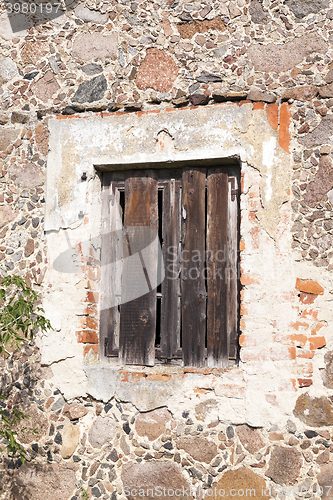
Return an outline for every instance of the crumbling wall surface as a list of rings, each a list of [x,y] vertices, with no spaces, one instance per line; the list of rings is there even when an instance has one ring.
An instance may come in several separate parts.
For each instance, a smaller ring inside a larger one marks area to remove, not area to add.
[[[20,438],[28,452],[26,465],[2,457],[0,483],[2,500],[41,499],[78,500],[87,497],[116,500],[163,497],[202,497],[332,498],[333,341],[330,329],[332,318],[333,169],[332,165],[333,83],[333,10],[330,0],[241,0],[189,2],[105,1],[76,3],[58,18],[13,33],[4,6],[0,5],[0,274],[21,274],[43,297],[43,304],[54,329],[0,363],[0,385],[11,388],[8,406],[17,405],[32,416]],[[229,158],[239,163],[241,178],[240,264],[241,270],[239,364],[223,371],[166,366],[126,367],[100,361],[99,351],[101,212],[101,171],[106,170],[182,164],[196,160],[224,161]]]

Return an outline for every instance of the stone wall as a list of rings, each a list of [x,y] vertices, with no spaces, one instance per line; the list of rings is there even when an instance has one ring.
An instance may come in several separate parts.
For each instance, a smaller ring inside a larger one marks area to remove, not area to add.
[[[1,363],[1,387],[10,386],[9,405],[17,405],[32,416],[25,426],[38,433],[24,431],[20,438],[29,453],[25,466],[2,457],[1,495],[3,499],[49,499],[74,500],[86,497],[122,500],[154,495],[135,495],[133,489],[160,487],[182,492],[160,496],[204,497],[247,496],[246,489],[255,490],[255,498],[331,498],[332,472],[331,450],[333,341],[329,326],[332,319],[332,243],[333,169],[332,165],[333,83],[333,9],[330,0],[238,1],[190,3],[117,0],[98,2],[88,0],[48,23],[13,34],[3,5],[0,9],[0,275],[19,274],[42,294],[45,308],[55,330]],[[71,238],[79,256],[80,243],[95,235],[101,224],[99,168],[132,165],[139,154],[143,162],[187,161],[192,158],[237,158],[242,173],[240,364],[225,371],[158,367],[153,369],[124,367],[104,363],[98,358],[99,273],[98,247],[91,249],[90,260],[81,273],[68,276],[54,271],[53,261]],[[160,147],[159,133],[166,130],[172,139],[167,148]]]

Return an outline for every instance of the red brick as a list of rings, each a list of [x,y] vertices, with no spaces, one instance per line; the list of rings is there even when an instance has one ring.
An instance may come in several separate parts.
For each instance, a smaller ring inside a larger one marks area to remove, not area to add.
[[[88,330],[84,331],[80,331],[76,332],[77,338],[77,342],[80,343],[98,344],[98,336],[96,332],[91,330]]]
[[[311,330],[311,335],[316,335],[320,329],[328,325],[327,324],[326,322],[318,322]]]
[[[301,292],[300,295],[299,299],[301,303],[306,305],[313,304],[315,300],[318,296],[319,295],[315,294]]]
[[[87,294],[85,302],[96,303],[98,303],[99,299],[99,294],[95,292],[89,291]]]
[[[252,275],[247,274],[243,273],[242,272],[241,279],[241,283],[244,287],[245,286],[252,284],[259,284],[259,282],[258,278]]]
[[[310,349],[313,350],[321,348],[325,346],[326,344],[326,339],[323,337],[314,337],[316,336],[309,338]]]
[[[268,120],[271,127],[275,130],[277,130],[278,126],[278,103],[274,103],[272,104],[268,104],[266,109],[267,115]]]
[[[253,105],[253,110],[263,110],[265,106],[265,103],[263,102],[254,102]]]
[[[323,295],[324,293],[324,289],[320,284],[315,281],[304,279],[297,278],[295,288],[301,292],[302,292],[310,294]]]
[[[100,278],[100,268],[93,267],[89,266],[87,266],[86,270],[85,275],[88,279],[97,280]]]
[[[95,319],[88,317],[80,317],[79,320],[80,327],[84,329],[89,329],[96,330],[98,327],[98,321]]]
[[[290,131],[289,129],[291,121],[291,115],[290,110],[291,106],[286,103],[282,103],[280,110],[280,120],[279,139],[279,143],[282,148],[288,153],[290,153]]]
[[[299,378],[298,380],[298,384],[300,388],[304,387],[308,387],[312,385],[313,383],[312,379],[307,379]]]
[[[306,309],[302,312],[301,317],[302,318],[310,318],[317,319],[318,315],[318,311],[313,309]]]
[[[296,347],[276,347],[270,349],[271,359],[274,361],[276,361],[291,360],[296,358]]]
[[[92,350],[97,356],[98,354],[99,346],[95,344],[91,345],[84,345],[83,348],[83,353],[84,357]]]
[[[312,359],[314,357],[315,351],[302,350],[298,352],[297,355],[298,358],[303,358]]]
[[[293,323],[290,323],[290,327],[298,331],[301,329],[302,330],[307,330],[309,328],[309,324],[305,322],[301,322],[297,321]]]

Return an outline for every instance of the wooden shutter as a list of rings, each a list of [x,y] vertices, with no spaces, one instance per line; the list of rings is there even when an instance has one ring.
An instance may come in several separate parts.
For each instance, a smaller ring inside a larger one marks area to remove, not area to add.
[[[120,204],[120,194],[113,181],[111,172],[103,174],[102,193],[102,219],[101,252],[101,282],[100,323],[100,357],[118,355],[119,319],[120,321],[118,305],[121,291],[120,287],[121,275],[122,243],[121,239],[122,231],[122,210]]]
[[[227,314],[228,294],[227,270],[228,260],[228,246],[227,242],[228,230],[228,175],[226,171],[217,170],[217,171],[210,169],[207,180],[207,247],[206,251],[207,261],[207,363],[209,367],[221,368],[228,365],[229,353],[229,342]]]
[[[227,294],[228,300],[227,306],[228,324],[228,333],[230,338],[229,345],[229,359],[236,359],[238,354],[238,305],[239,301],[238,297],[239,291],[239,262],[238,258],[239,238],[239,188],[237,172],[233,171],[229,177],[228,202],[228,268]]]
[[[149,228],[156,231],[157,237],[158,223],[157,176],[156,171],[146,171],[145,175],[140,172],[125,172],[125,207],[124,218],[125,240],[127,229],[129,237],[124,243],[124,252],[122,282],[122,302],[120,310],[120,327],[119,354],[120,362],[126,364],[154,365],[155,351],[156,305],[156,288],[152,286],[152,273],[157,271],[157,253],[152,255],[150,263],[143,259],[143,251],[150,242],[144,229]],[[142,287],[141,294],[134,300],[123,303],[127,294],[132,291],[127,288],[133,287],[136,282]]]
[[[161,308],[161,334],[160,357],[169,360],[180,356],[180,312],[179,253],[180,237],[181,233],[180,220],[181,199],[180,182],[174,179],[171,179],[164,183],[163,196],[162,231],[162,237],[163,241],[162,250],[165,273],[165,277],[161,286],[162,297]]]
[[[204,366],[206,319],[206,295],[204,269],[205,263],[205,189],[206,173],[204,169],[187,169],[183,173],[182,232],[182,264],[181,283],[182,305],[182,338],[183,360],[185,366]]]

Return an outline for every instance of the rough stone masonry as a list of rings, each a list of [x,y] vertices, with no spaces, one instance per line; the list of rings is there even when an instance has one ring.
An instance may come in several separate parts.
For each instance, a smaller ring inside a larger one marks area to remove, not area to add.
[[[1,388],[11,387],[8,404],[31,414],[19,439],[28,452],[25,466],[1,456],[0,496],[4,500],[78,500],[84,498],[118,500],[161,497],[222,498],[333,499],[333,405],[332,269],[333,211],[333,4],[328,0],[280,0],[174,1],[86,0],[52,21],[13,34],[4,3],[0,8],[0,273],[21,275],[43,296],[43,305],[54,329],[1,362]],[[225,370],[192,369],[188,367],[157,365],[153,368],[124,366],[101,359],[99,343],[100,275],[101,169],[130,168],[138,161],[147,164],[187,162],[196,159],[237,159],[242,174],[239,248],[241,263],[239,362]],[[95,241],[88,248],[90,260],[80,273],[62,274],[53,269],[53,261],[70,241],[79,258],[83,241]]]

